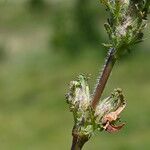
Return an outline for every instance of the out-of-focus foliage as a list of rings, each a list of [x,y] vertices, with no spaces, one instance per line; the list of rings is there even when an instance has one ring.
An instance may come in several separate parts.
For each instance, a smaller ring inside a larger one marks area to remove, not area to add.
[[[107,38],[103,27],[105,11],[100,8],[99,0],[95,1],[91,0],[91,6],[96,17],[102,24],[94,24],[99,27],[100,37],[106,39],[98,41],[97,48],[92,48],[96,45],[87,48],[82,54],[82,49],[77,53],[82,55],[77,55],[77,59],[69,60],[64,50],[58,51],[52,48],[52,34],[54,31],[58,34],[54,28],[53,19],[55,20],[55,24],[59,24],[61,21],[58,16],[62,17],[60,12],[57,16],[57,12],[61,11],[63,17],[71,6],[76,7],[75,1],[67,0],[45,0],[46,6],[43,11],[38,11],[32,12],[27,7],[28,0],[0,0],[0,45],[2,52],[0,64],[0,150],[57,150],[61,149],[65,150],[70,149],[71,140],[72,117],[68,111],[68,106],[66,105],[64,95],[67,91],[69,81],[75,78],[78,74],[83,73],[91,74],[90,87],[94,85],[98,70],[103,63],[104,57],[98,52],[103,50],[100,46],[101,42],[106,42]],[[145,33],[146,40],[135,48],[130,56],[115,66],[107,88],[105,92],[104,97],[108,96],[111,91],[118,86],[126,90],[124,91],[127,102],[126,110],[123,113],[123,121],[127,122],[125,128],[118,134],[112,135],[104,133],[98,134],[85,145],[86,150],[106,149],[117,150],[149,150],[150,146],[150,129],[150,91],[150,62],[149,58],[150,54],[149,47],[150,40],[149,35],[150,28],[149,25]],[[71,17],[63,19],[61,26],[65,22],[72,22]],[[74,57],[73,51],[67,51]],[[83,47],[81,38],[81,46],[78,45],[79,49]],[[62,11],[58,7],[65,7]],[[90,40],[85,46],[91,44]],[[95,11],[102,12],[97,14]]]
[[[53,28],[54,26],[52,42],[53,44],[53,48],[58,51],[67,51],[67,53],[74,56],[74,54],[79,54],[79,51],[83,50],[89,47],[93,49],[97,48],[100,44],[101,37],[100,33],[99,24],[99,15],[101,11],[100,10],[96,2],[89,0],[77,0],[67,5],[63,5],[56,7],[55,12],[56,17],[55,15],[53,22]]]
[[[43,10],[45,5],[46,5],[44,0],[29,0],[28,3],[29,6],[31,10],[35,10],[38,11]]]

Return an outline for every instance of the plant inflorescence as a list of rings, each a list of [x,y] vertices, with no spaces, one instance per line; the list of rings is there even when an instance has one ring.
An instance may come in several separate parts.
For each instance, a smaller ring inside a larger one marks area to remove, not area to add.
[[[73,114],[74,120],[74,126],[72,132],[73,137],[72,146],[71,150],[78,150],[82,149],[83,145],[91,138],[95,131],[101,131],[105,130],[111,133],[118,131],[124,126],[124,124],[116,125],[120,117],[120,114],[126,106],[126,102],[123,94],[121,88],[114,89],[110,96],[104,99],[105,100],[100,100],[102,94],[110,74],[115,63],[119,58],[127,52],[131,50],[132,46],[142,41],[143,39],[143,30],[147,24],[147,16],[149,12],[150,0],[100,0],[105,7],[109,15],[109,17],[104,25],[108,35],[109,39],[108,43],[102,45],[108,48],[108,53],[102,72],[99,76],[98,82],[95,89],[91,95],[88,84],[88,78],[83,75],[79,75],[78,80],[70,82],[69,92],[67,94],[66,98],[69,105],[70,110]]]

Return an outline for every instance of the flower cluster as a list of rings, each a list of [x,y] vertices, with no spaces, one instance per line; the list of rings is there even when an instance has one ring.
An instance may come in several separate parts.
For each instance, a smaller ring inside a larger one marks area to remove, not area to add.
[[[93,134],[95,130],[101,130],[99,131],[105,130],[111,133],[120,130],[123,126],[124,124],[117,126],[114,124],[118,121],[120,114],[125,107],[126,104],[121,89],[115,89],[108,98],[104,99],[105,100],[100,101],[96,108],[97,109],[92,109],[91,104],[91,99],[89,89],[86,76],[80,75],[77,81],[71,81],[70,84],[70,89],[67,95],[67,102],[69,105],[70,111],[73,112],[74,117],[75,127],[78,128],[78,133],[81,135],[88,135],[89,137]]]
[[[92,132],[92,128],[91,121],[92,118],[90,117],[91,113],[90,104],[90,96],[89,87],[87,83],[88,78],[82,75],[79,75],[77,81],[71,81],[70,84],[69,91],[66,96],[67,102],[69,105],[70,111],[73,112],[75,126],[78,131],[76,132],[81,132],[77,134],[81,134],[90,136]]]
[[[105,25],[105,28],[108,34],[110,41],[110,43],[108,44],[103,44],[108,47],[112,47],[116,49],[116,57],[118,57],[122,54],[129,50],[130,50],[131,46],[135,45],[137,43],[142,41],[143,35],[143,30],[146,26],[147,22],[147,14],[149,13],[149,9],[150,1],[148,0],[101,0],[101,1],[106,7],[110,17],[109,16],[108,21]]]

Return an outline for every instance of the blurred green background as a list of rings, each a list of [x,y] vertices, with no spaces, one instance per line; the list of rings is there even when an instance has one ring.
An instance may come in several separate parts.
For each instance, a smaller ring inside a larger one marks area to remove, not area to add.
[[[104,30],[103,25],[107,17],[103,7],[99,4],[99,0],[8,0],[0,0],[0,150],[59,150],[61,149],[66,150],[70,149],[71,141],[71,133],[73,122],[72,114],[68,111],[68,107],[65,101],[65,94],[68,88],[68,84],[70,80],[75,79],[78,74],[82,73],[91,74],[90,87],[92,88],[95,83],[96,78],[103,63],[106,51],[101,45],[102,42],[107,42],[108,38]],[[110,78],[105,91],[103,97],[108,96],[113,89],[119,87],[123,89],[126,96],[127,103],[127,107],[122,116],[122,120],[127,123],[123,130],[116,134],[109,134],[105,132],[97,133],[84,147],[85,150],[96,150],[100,149],[111,150],[150,150],[150,58],[150,28],[149,24],[145,34],[145,41],[135,47],[131,54],[120,60],[116,65]]]

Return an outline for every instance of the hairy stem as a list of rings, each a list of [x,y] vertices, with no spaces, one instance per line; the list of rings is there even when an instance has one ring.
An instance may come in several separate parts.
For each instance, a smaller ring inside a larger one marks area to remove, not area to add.
[[[114,55],[115,53],[115,48],[110,48],[108,54],[106,61],[104,65],[104,67],[102,73],[100,75],[100,79],[99,77],[98,82],[96,86],[95,90],[93,94],[92,105],[93,109],[95,109],[99,101],[104,90],[106,84],[111,72],[114,65],[116,61],[116,59]]]

